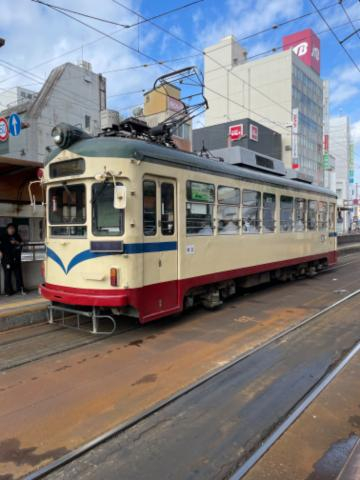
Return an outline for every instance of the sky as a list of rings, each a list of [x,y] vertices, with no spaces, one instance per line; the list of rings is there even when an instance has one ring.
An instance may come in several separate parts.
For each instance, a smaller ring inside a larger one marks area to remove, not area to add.
[[[158,18],[153,22],[186,42],[176,39],[150,23],[124,28],[138,22],[142,18],[128,10],[130,9],[145,17],[151,17],[191,2],[191,0],[101,0],[48,0],[49,3],[115,22],[111,24],[79,16],[75,17],[101,32],[95,31],[65,15],[30,0],[0,0],[0,37],[6,38],[6,45],[0,49],[0,94],[10,87],[21,86],[37,91],[52,69],[63,62],[77,62],[82,59],[90,62],[94,71],[103,74],[107,80],[108,108],[118,109],[123,113],[130,113],[133,107],[142,104],[144,90],[151,88],[156,78],[170,70],[163,65],[154,64],[150,57],[156,60],[169,61],[168,66],[174,69],[196,64],[202,70],[203,62],[200,51],[227,35],[233,34],[248,52],[250,57],[281,46],[281,36],[311,27],[321,40],[321,77],[330,81],[330,115],[349,115],[352,123],[352,133],[356,148],[357,170],[360,174],[360,110],[359,105],[360,83],[360,31],[343,44],[358,66],[358,71],[308,0],[203,0],[188,7]],[[343,4],[352,24],[337,0],[313,0],[318,8],[330,6],[321,12],[339,39],[343,39],[360,27],[360,2],[356,0],[343,0]],[[263,33],[256,33],[310,12],[311,15]],[[100,32],[113,36],[117,41],[109,38]]]

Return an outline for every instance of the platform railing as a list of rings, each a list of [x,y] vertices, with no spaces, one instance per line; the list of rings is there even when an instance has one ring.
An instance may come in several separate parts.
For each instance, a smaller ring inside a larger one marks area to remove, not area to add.
[[[22,249],[21,258],[22,262],[29,262],[40,261],[45,260],[46,252],[46,248],[44,243],[42,242],[25,242]]]

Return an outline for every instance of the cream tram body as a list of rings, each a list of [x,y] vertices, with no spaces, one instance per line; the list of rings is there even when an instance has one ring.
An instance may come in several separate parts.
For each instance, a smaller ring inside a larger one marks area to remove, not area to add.
[[[44,177],[47,199],[47,258],[45,266],[45,280],[41,288],[42,295],[58,305],[95,307],[102,311],[109,309],[114,313],[136,315],[142,323],[177,312],[199,299],[206,305],[212,306],[234,291],[236,282],[247,285],[312,269],[318,269],[336,262],[335,208],[336,196],[322,188],[234,166],[142,141],[115,137],[100,137],[78,141],[65,150],[58,149],[46,165]],[[125,208],[115,208],[117,187],[125,199]]]

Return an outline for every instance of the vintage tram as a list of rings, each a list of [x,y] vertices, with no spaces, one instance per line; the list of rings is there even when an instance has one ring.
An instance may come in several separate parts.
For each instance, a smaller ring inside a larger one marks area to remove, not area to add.
[[[46,193],[47,215],[47,255],[41,294],[59,308],[93,312],[93,330],[97,332],[96,319],[105,314],[114,318],[120,315],[135,316],[142,324],[175,313],[198,302],[208,307],[216,307],[240,286],[249,286],[268,281],[273,278],[285,280],[304,274],[312,275],[336,261],[336,195],[323,188],[267,173],[231,165],[216,159],[202,157],[157,144],[147,140],[114,134],[90,138],[75,128],[62,124],[54,130],[55,140],[60,146],[49,155],[42,180]]]

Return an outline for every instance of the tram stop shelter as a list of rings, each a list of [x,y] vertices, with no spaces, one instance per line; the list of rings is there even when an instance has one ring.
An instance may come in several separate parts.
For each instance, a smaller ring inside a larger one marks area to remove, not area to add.
[[[30,289],[36,289],[41,281],[41,263],[44,259],[45,255],[45,246],[44,242],[45,228],[45,216],[42,195],[43,195],[41,187],[37,184],[32,185],[32,193],[36,199],[36,206],[30,205],[29,188],[29,183],[34,180],[37,180],[38,169],[43,166],[41,163],[24,159],[13,158],[9,156],[0,156],[0,236],[4,233],[7,224],[11,222],[15,224],[25,244],[22,253],[22,266],[25,288]],[[4,277],[2,269],[0,269],[0,294],[4,294]]]

